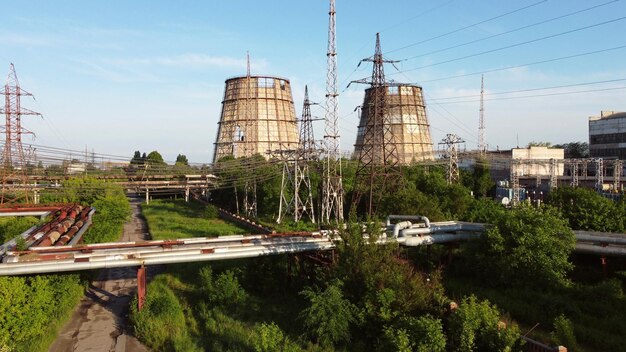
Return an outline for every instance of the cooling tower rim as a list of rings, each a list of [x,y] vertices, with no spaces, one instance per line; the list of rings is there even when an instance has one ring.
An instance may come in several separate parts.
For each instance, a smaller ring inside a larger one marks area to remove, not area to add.
[[[250,78],[267,78],[283,80],[290,83],[290,79],[280,76],[260,75],[251,75]],[[226,84],[230,81],[242,79],[244,79],[248,77],[244,75],[242,76],[232,76],[226,79],[225,82]]]

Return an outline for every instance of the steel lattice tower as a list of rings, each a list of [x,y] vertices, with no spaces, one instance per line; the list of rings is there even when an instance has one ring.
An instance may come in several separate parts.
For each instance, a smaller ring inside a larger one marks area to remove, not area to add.
[[[517,159],[512,159],[510,167],[510,186],[512,190],[511,206],[517,206],[520,202],[520,191],[519,177],[520,161]]]
[[[445,138],[438,144],[445,145],[446,149],[445,152],[445,156],[448,160],[447,177],[448,184],[459,183],[458,153],[457,145],[466,142],[455,134],[447,134]]]
[[[305,91],[302,115],[300,129],[300,142],[297,150],[288,150],[284,149],[275,151],[271,154],[281,157],[283,165],[279,211],[277,223],[281,223],[284,218],[289,214],[293,214],[294,221],[298,222],[306,216],[315,224],[315,220],[310,175],[310,162],[317,157],[312,126],[312,117],[310,107],[311,104],[308,97],[308,87],[305,86]]]
[[[327,63],[326,100],[325,128],[324,145],[325,151],[324,170],[322,190],[322,201],[321,214],[322,222],[330,223],[333,218],[337,222],[343,221],[343,199],[344,193],[342,181],[342,177],[341,158],[339,150],[340,144],[340,138],[338,122],[337,81],[337,66],[335,8],[335,0],[330,0],[328,39]]]
[[[385,191],[398,184],[402,176],[398,167],[399,157],[392,127],[391,118],[387,112],[386,96],[389,84],[385,81],[384,64],[394,62],[383,58],[380,42],[379,33],[376,33],[375,56],[362,60],[374,63],[371,79],[362,79],[353,82],[370,84],[370,88],[365,92],[372,95],[365,98],[366,103],[362,108],[362,114],[366,114],[363,145],[359,152],[358,165],[355,177],[355,190],[352,201],[352,207],[358,207],[364,194],[368,195],[366,208],[368,216],[373,216],[376,212],[376,208]]]
[[[601,192],[603,191],[604,179],[604,166],[603,159],[599,158],[595,160],[596,168],[596,191]]]
[[[252,158],[254,153],[253,148],[255,137],[253,130],[254,129],[251,90],[250,63],[249,54],[247,52],[246,94],[245,121],[244,154],[248,171],[254,174],[255,170],[250,169]],[[243,201],[244,211],[246,218],[251,219],[257,218],[257,185],[255,179],[250,180],[246,179],[244,186],[244,197]]]
[[[312,223],[315,223],[314,209],[310,176],[310,167],[311,161],[317,158],[317,152],[314,137],[312,124],[311,103],[308,96],[308,87],[305,85],[305,91],[300,129],[300,143],[298,157],[295,161],[295,175],[294,179],[295,183],[294,198],[294,221],[300,221],[304,216],[308,216]]]
[[[21,115],[37,115],[41,116],[41,114],[21,107],[21,96],[32,96],[32,94],[21,89],[15,70],[14,66],[11,62],[9,72],[4,89],[2,93],[5,97],[5,106],[0,112],[4,113],[6,117],[5,124],[2,128],[5,135],[4,145],[1,158],[1,162],[2,172],[1,176],[2,188],[0,195],[0,203],[4,203],[12,201],[22,201],[30,202],[30,197],[28,191],[16,192],[11,185],[25,185],[27,181],[26,168],[28,164],[30,155],[24,149],[22,143],[22,135],[27,134],[35,135],[21,126]]]
[[[480,101],[479,124],[479,135],[478,148],[480,153],[483,154],[487,151],[485,131],[484,108],[484,76],[481,75],[481,86]]]

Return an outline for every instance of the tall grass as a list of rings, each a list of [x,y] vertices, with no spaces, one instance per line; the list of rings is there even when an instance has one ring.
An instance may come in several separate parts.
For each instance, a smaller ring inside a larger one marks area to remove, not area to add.
[[[154,200],[149,204],[142,204],[142,214],[146,218],[151,235],[155,239],[174,239],[190,237],[213,237],[226,235],[243,234],[249,233],[246,230],[217,218],[214,216],[214,212],[207,210],[206,206],[202,204],[193,202],[187,203],[182,200]]]

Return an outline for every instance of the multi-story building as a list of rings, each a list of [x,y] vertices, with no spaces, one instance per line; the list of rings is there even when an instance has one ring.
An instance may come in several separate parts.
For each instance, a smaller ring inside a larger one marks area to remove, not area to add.
[[[589,117],[589,145],[591,157],[607,159],[617,159],[626,160],[626,112],[606,111],[601,111],[600,116],[595,116]]]

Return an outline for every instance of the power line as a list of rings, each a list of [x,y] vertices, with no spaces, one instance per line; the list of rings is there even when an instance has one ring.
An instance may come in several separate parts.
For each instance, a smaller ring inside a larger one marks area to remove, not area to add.
[[[515,97],[505,97],[499,98],[485,99],[485,101],[508,100],[530,98],[534,98],[550,96],[555,96],[564,95],[585,93],[605,91],[609,91],[626,89],[626,85],[621,87],[615,87],[599,89],[590,90],[586,90],[567,92],[551,93],[532,95],[521,96]],[[443,102],[438,104],[452,104],[476,102],[480,100],[463,100],[465,101]]]
[[[407,58],[402,61],[407,61],[413,59],[422,57],[446,51],[479,42],[515,32],[533,27],[561,19],[595,9],[604,6],[605,6],[616,2],[620,0],[613,0],[608,2],[580,10],[572,12],[562,15],[538,22],[513,29],[481,38],[463,43],[440,49],[418,55]]]
[[[484,74],[513,69],[526,67],[541,64],[575,58],[590,55],[616,50],[622,49],[626,48],[626,45],[619,46],[587,52],[571,55],[559,57],[538,61],[522,64],[517,65],[491,69],[464,74],[445,77],[420,81],[424,83],[439,81],[465,77]]]
[[[418,67],[406,70],[400,72],[408,72],[422,69],[462,60],[495,52],[512,48],[549,39],[568,34],[592,28],[616,22],[626,19],[626,15],[618,18],[570,30],[534,39],[505,46],[476,53],[455,58]]]
[[[524,7],[519,8],[515,10],[489,18],[473,24],[448,32],[414,43],[386,52],[385,54],[387,54],[395,52],[411,47],[431,41],[437,39],[471,28],[509,15],[516,13],[543,3],[547,2],[547,0],[543,0]]]
[[[626,78],[617,79],[598,81],[588,82],[573,84],[554,86],[549,87],[533,88],[516,90],[500,92],[487,93],[483,94],[487,96],[497,95],[501,95],[517,93],[526,92],[545,90],[574,87],[591,85],[617,82],[626,81]],[[440,101],[442,100],[461,99],[466,98],[479,97],[481,94],[475,94],[469,95],[450,97],[436,98],[431,98],[430,100]]]

